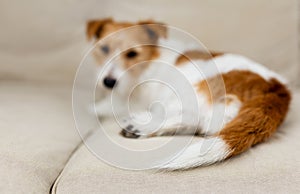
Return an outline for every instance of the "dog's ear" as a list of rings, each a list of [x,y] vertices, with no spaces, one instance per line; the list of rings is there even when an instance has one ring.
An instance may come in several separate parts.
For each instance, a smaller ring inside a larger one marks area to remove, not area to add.
[[[153,40],[157,41],[159,37],[167,38],[167,28],[165,24],[157,22],[155,22],[151,20],[145,20],[147,21],[142,21],[138,22],[138,25],[143,25],[143,27],[146,31],[149,37]],[[152,24],[158,24],[156,25],[150,25]]]
[[[94,37],[98,39],[99,37],[100,39],[101,35],[103,29],[106,24],[111,23],[114,21],[110,18],[104,18],[106,19],[96,20],[91,20],[87,22],[86,31],[88,41],[89,40]]]

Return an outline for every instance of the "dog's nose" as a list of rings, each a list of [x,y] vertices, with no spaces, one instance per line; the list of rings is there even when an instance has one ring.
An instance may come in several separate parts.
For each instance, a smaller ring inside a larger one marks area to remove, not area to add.
[[[113,88],[114,87],[116,83],[116,79],[109,77],[105,77],[107,78],[104,78],[103,82],[104,86],[106,86],[108,88]]]

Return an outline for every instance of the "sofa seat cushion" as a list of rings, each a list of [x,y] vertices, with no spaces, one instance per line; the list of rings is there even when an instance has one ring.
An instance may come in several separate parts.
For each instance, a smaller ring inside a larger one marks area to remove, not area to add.
[[[291,110],[286,121],[281,127],[278,132],[274,135],[266,142],[256,146],[239,156],[229,159],[222,163],[210,166],[186,171],[166,172],[154,172],[153,170],[141,171],[133,171],[120,169],[109,165],[103,162],[90,152],[85,145],[82,145],[73,155],[54,185],[52,192],[55,193],[152,193],[242,193],[246,192],[257,193],[300,193],[299,183],[300,177],[300,121],[298,117],[298,112],[300,108],[300,91],[294,92],[294,99],[292,103]],[[115,125],[109,122],[104,122],[105,129],[111,129],[110,135],[116,139],[120,139],[118,132],[120,129]],[[153,144],[161,142],[163,137],[150,139]],[[132,139],[125,139],[127,144],[134,143]],[[138,140],[141,141],[138,145],[143,145],[143,141],[147,141],[147,145],[150,140]]]
[[[48,193],[52,184],[61,171],[75,148],[81,141],[81,140],[75,128],[72,111],[71,100],[71,94],[72,88],[71,86],[30,83],[22,81],[9,82],[1,81],[0,86],[1,95],[0,96],[0,160],[0,193]]]

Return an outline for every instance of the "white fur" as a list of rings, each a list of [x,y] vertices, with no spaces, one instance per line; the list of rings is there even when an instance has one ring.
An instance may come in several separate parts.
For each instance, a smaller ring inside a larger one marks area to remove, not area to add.
[[[154,132],[157,135],[169,134],[179,127],[192,130],[184,130],[181,134],[192,134],[197,130],[203,134],[212,135],[217,133],[238,114],[242,103],[237,99],[233,99],[233,102],[227,104],[221,101],[214,102],[212,105],[209,104],[206,95],[199,92],[194,88],[195,93],[197,93],[197,98],[200,112],[199,117],[200,126],[190,126],[188,122],[182,123],[179,111],[183,114],[190,114],[191,111],[187,109],[180,110],[172,105],[175,101],[173,96],[161,86],[157,85],[156,86],[146,87],[140,90],[140,98],[137,98],[140,104],[144,105],[145,109],[153,99],[161,102],[166,103],[164,111],[168,113],[167,117],[159,130]],[[192,85],[205,79],[229,72],[233,70],[247,70],[258,74],[266,80],[270,80],[271,78],[275,78],[285,84],[286,80],[279,75],[257,63],[245,57],[234,54],[225,54],[210,60],[196,60],[182,64],[176,68],[181,72]],[[201,138],[198,143],[193,144],[187,147],[186,150],[171,162],[159,168],[172,170],[179,169],[184,169],[203,165],[207,165],[224,159],[230,154],[230,149],[222,139],[218,137],[210,137],[206,138]],[[134,126],[132,131],[138,131],[138,134],[146,136],[152,135],[154,129],[146,125],[140,124],[127,115],[122,121],[125,128],[130,125]],[[170,76],[169,72],[165,70],[163,66],[160,68],[151,65],[141,77],[143,80],[155,74],[157,78]],[[175,54],[166,49],[162,49],[159,60],[169,64],[173,66],[179,53]],[[164,40],[162,45],[172,47],[175,43],[180,52],[187,50],[187,47],[194,47],[190,45],[186,46],[183,44],[172,41]],[[147,118],[149,110],[142,110],[135,118],[141,117],[142,120]],[[119,89],[116,91],[123,91],[127,89],[126,84],[118,84]],[[103,105],[99,104],[96,108],[98,113],[106,109]],[[120,106],[125,103],[127,99],[120,99]],[[158,114],[156,111],[149,113],[154,116]],[[230,96],[224,97],[225,98],[232,98]]]
[[[200,141],[187,147],[186,149],[173,160],[170,162],[162,166],[161,166],[157,168],[168,170],[186,169],[200,166],[207,165],[223,160],[230,154],[229,149],[225,142],[221,139],[217,137],[214,138],[200,139]]]
[[[179,66],[179,69],[187,75],[191,75],[193,76],[188,76],[192,83],[198,82],[204,79],[215,76],[221,74],[227,73],[233,70],[246,70],[255,73],[259,75],[263,78],[268,81],[272,78],[277,78],[282,84],[287,84],[287,80],[278,74],[259,64],[241,55],[233,54],[228,53],[214,58],[211,60],[203,61],[205,60],[193,60],[191,64],[191,62],[187,62]]]
[[[199,121],[201,122],[202,134],[208,135],[212,135],[216,134],[222,130],[224,126],[237,116],[239,111],[242,104],[239,100],[234,100],[234,101],[229,104],[228,104],[221,102],[216,102],[214,103],[210,106],[205,106],[209,108],[207,108],[203,110],[202,119]]]

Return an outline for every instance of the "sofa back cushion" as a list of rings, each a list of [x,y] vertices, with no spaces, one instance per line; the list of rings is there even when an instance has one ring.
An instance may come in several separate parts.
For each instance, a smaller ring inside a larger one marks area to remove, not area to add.
[[[1,14],[0,21],[1,25],[0,38],[0,78],[58,82],[72,82],[77,68],[88,47],[85,36],[85,25],[87,20],[106,17],[113,17],[117,20],[126,20],[133,21],[152,18],[180,28],[190,33],[199,39],[207,48],[222,51],[239,53],[250,57],[282,74],[294,83],[298,76],[297,53],[297,0],[275,0],[271,2],[267,0],[247,0],[243,1],[233,0],[222,1],[218,0],[193,0],[189,1],[173,0],[162,1],[158,0],[147,0],[143,1],[135,0],[120,1],[116,0],[91,1],[67,0],[40,1],[36,0],[21,1],[13,0],[3,0],[1,4]]]

